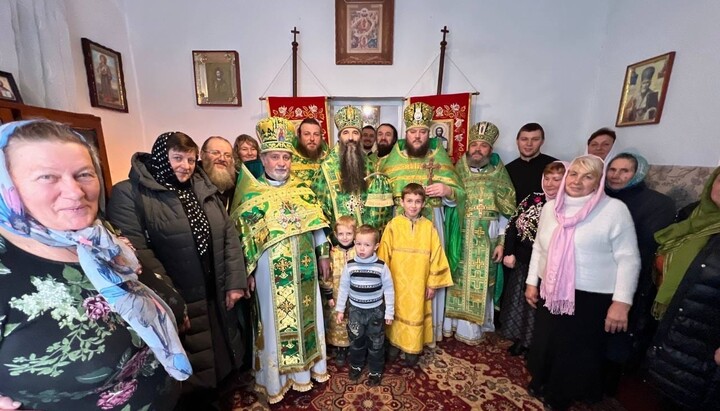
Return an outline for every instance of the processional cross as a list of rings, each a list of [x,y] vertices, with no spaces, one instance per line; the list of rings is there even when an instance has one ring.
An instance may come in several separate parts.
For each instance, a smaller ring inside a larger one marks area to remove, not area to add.
[[[292,47],[293,57],[293,97],[297,97],[297,52],[299,43],[297,41],[297,34],[300,33],[295,26],[291,32],[293,34],[293,42],[291,43]]]
[[[445,52],[446,44],[447,46],[446,36],[449,31],[445,25],[441,31],[443,34],[443,38],[440,44],[441,47],[438,77],[437,95],[442,95],[442,87],[444,67]]]
[[[434,183],[433,179],[435,170],[439,170],[441,167],[441,165],[435,163],[433,158],[430,158],[428,162],[423,164],[421,167],[424,169],[428,170],[428,174],[427,185],[430,185]]]

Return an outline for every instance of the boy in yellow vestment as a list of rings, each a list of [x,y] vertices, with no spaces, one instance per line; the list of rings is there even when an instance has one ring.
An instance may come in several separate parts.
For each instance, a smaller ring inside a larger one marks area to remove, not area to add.
[[[411,183],[404,187],[401,198],[403,213],[392,219],[385,229],[377,255],[389,266],[395,287],[395,320],[387,330],[387,336],[390,343],[388,356],[391,361],[397,358],[400,350],[404,351],[406,366],[416,366],[424,345],[431,345],[435,343],[433,330],[431,301],[437,289],[453,285],[449,264],[438,234],[431,221],[421,215],[425,200],[425,192],[421,184]]]
[[[348,261],[352,260],[356,255],[354,240],[356,229],[356,221],[353,216],[345,215],[338,218],[334,226],[334,233],[338,243],[332,247],[330,251],[331,277],[326,280],[321,278],[320,283],[321,292],[326,302],[324,311],[326,323],[326,343],[335,347],[335,362],[340,367],[344,366],[350,342],[347,330],[347,319],[339,323],[334,320],[334,310],[339,288],[341,275]]]

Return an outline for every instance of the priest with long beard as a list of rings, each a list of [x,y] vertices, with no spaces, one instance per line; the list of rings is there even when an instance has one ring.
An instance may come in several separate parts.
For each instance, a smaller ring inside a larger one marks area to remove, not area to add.
[[[229,141],[222,137],[218,136],[211,136],[206,140],[201,149],[201,155],[200,153],[202,167],[211,181],[218,189],[220,197],[227,211],[229,203],[233,198],[236,180],[235,161],[232,154],[232,146]]]
[[[316,194],[321,205],[332,226],[339,217],[346,215],[354,217],[358,225],[367,224],[382,230],[392,216],[392,196],[389,183],[385,176],[374,172],[374,165],[365,155],[361,145],[362,113],[357,107],[347,106],[339,109],[335,116],[335,122],[338,129],[339,142],[321,164],[320,171],[313,184],[313,190]]]
[[[406,128],[405,140],[399,140],[390,153],[382,159],[379,168],[392,181],[392,190],[395,206],[395,215],[402,214],[401,200],[403,188],[410,183],[416,183],[424,186],[427,198],[421,214],[433,222],[443,244],[453,274],[462,258],[462,248],[461,225],[464,214],[465,190],[452,162],[446,151],[436,138],[430,138],[430,126],[433,116],[433,108],[425,103],[412,103],[403,111]],[[434,341],[442,340],[442,327],[445,305],[445,288],[437,289],[432,304],[433,330]]]

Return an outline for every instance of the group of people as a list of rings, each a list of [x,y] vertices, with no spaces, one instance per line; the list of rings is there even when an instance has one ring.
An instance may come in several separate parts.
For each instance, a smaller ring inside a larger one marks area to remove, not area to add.
[[[510,354],[526,356],[532,378],[527,390],[553,409],[566,409],[574,400],[594,401],[617,388],[621,373],[649,364],[650,374],[663,393],[683,406],[705,409],[717,408],[720,355],[720,326],[717,313],[720,217],[720,167],[709,178],[699,202],[681,210],[676,221],[673,201],[643,184],[648,162],[636,153],[614,153],[615,131],[603,128],[590,136],[587,153],[567,163],[539,152],[546,137],[539,123],[527,123],[517,133],[518,158],[505,165],[493,148],[501,133],[496,125],[484,121],[471,126],[465,155],[454,165],[439,139],[430,137],[433,107],[415,102],[404,110],[405,139],[388,123],[375,128],[363,125],[360,109],[347,105],[334,115],[339,140],[331,148],[317,119],[304,119],[297,128],[285,118],[267,117],[256,124],[257,139],[243,134],[233,143],[214,135],[200,147],[183,132],[167,132],[157,138],[150,152],[133,155],[129,179],[115,185],[105,208],[96,150],[67,126],[41,119],[0,125],[0,409],[122,409],[203,409],[218,405],[217,390],[243,367],[253,369],[256,390],[279,403],[290,389],[306,391],[330,378],[327,363],[329,356],[357,382],[367,366],[369,386],[381,384],[385,365],[402,356],[405,366],[416,367],[425,348],[449,336],[470,345],[480,344],[487,332],[496,331],[511,341]]]

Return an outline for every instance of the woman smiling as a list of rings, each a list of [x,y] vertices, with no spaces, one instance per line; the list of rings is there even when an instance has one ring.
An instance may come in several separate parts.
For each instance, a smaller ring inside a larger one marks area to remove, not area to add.
[[[179,385],[170,379],[185,380],[192,372],[187,357],[182,349],[171,310],[152,290],[138,281],[140,266],[132,250],[97,218],[101,191],[97,158],[93,149],[83,138],[65,125],[43,120],[11,122],[0,127],[0,284],[0,393],[16,401],[9,406],[49,410],[131,408],[172,409],[179,393]]]

